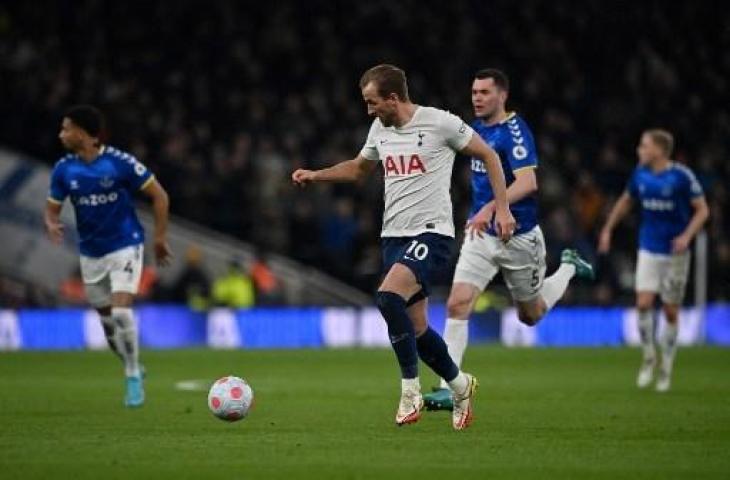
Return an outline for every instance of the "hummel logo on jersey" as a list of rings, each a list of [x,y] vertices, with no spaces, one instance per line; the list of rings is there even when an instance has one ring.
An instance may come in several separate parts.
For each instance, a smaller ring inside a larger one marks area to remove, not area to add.
[[[100,186],[104,188],[111,188],[114,184],[114,180],[108,177],[104,177],[100,182]]]
[[[76,180],[71,180],[70,184],[70,188],[71,190],[75,190],[79,189],[78,181]]]
[[[407,160],[408,155],[397,155],[399,156],[388,155],[385,160],[384,165],[385,173],[385,177],[392,176],[417,175],[426,173],[426,170],[418,154],[411,154]]]

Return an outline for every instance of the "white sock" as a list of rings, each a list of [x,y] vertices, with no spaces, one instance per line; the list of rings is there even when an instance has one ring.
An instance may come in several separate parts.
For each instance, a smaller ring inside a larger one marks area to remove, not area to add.
[[[667,373],[671,373],[671,372],[676,351],[676,344],[678,333],[678,325],[667,322],[659,343],[662,353],[662,367]]]
[[[415,391],[420,393],[420,389],[421,390],[419,377],[408,379],[403,379],[401,384],[402,388],[402,393]]]
[[[654,312],[652,308],[648,310],[638,310],[638,325],[643,352],[644,361],[654,360],[655,356],[654,337]]]
[[[463,357],[468,341],[468,320],[464,320],[452,318],[448,318],[446,321],[443,338],[447,345],[449,354],[457,367],[461,367]],[[447,382],[441,378],[441,388],[448,388]]]
[[[139,359],[138,361],[139,354],[137,330],[132,308],[112,307],[112,316],[116,329],[117,345],[124,362],[126,376],[140,376]]]
[[[560,267],[549,277],[545,279],[540,293],[547,306],[548,311],[553,308],[553,307],[563,295],[571,279],[575,274],[576,268],[573,264],[567,263],[561,263]]]
[[[116,355],[120,358],[120,360],[124,361],[124,358],[121,353],[121,349],[119,347],[117,337],[117,330],[111,315],[100,315],[100,318],[105,335],[107,341],[109,345],[109,347],[113,352]]]
[[[451,390],[457,394],[463,394],[467,391],[469,384],[468,379],[464,373],[460,371],[459,373],[452,381],[448,382],[448,386],[452,389]]]

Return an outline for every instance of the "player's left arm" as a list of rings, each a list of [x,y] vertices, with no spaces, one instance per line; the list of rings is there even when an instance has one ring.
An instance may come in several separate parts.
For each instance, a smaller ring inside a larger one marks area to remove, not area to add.
[[[154,216],[154,250],[157,263],[161,266],[168,266],[172,258],[172,252],[166,240],[169,212],[169,197],[166,191],[153,175],[144,184],[140,189],[152,200]]]
[[[495,227],[499,236],[503,240],[508,240],[512,235],[516,227],[516,222],[509,209],[509,202],[507,196],[506,182],[503,169],[498,155],[493,149],[486,144],[478,133],[474,132],[471,138],[465,147],[459,151],[463,154],[480,159],[484,164],[488,174],[488,178],[494,193],[495,203]]]
[[[689,223],[683,232],[678,236],[673,239],[672,243],[673,253],[682,253],[688,249],[692,241],[709,217],[709,207],[704,195],[694,197],[690,202],[694,210],[693,216],[691,218]]]

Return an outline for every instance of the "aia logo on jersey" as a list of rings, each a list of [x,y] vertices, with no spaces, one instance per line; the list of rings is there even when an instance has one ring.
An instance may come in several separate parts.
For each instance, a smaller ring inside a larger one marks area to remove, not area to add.
[[[426,173],[425,167],[418,154],[413,154],[409,155],[388,155],[384,162],[385,177],[394,176],[401,176],[418,175]]]

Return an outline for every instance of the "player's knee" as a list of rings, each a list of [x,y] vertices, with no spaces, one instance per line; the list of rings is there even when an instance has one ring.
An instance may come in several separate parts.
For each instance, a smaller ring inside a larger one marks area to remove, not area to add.
[[[527,307],[518,307],[518,319],[524,324],[530,326],[534,326],[541,320],[544,315],[546,311],[545,307],[539,304],[535,304]]]
[[[378,291],[375,296],[375,301],[376,305],[387,322],[387,320],[395,313],[405,308],[405,300],[399,295],[395,293],[386,291]]]
[[[651,310],[653,307],[653,302],[643,298],[638,298],[636,304],[636,308],[640,311],[644,311]]]
[[[677,322],[678,317],[679,313],[679,305],[670,305],[664,304],[663,308],[667,322],[673,324]]]
[[[471,298],[466,295],[451,294],[447,301],[447,310],[448,318],[466,318],[469,314],[469,309],[471,302]]]
[[[133,305],[134,299],[134,295],[130,293],[126,292],[113,292],[111,298],[111,302],[113,307],[129,308]]]
[[[521,322],[529,326],[533,326],[537,324],[542,316],[536,314],[535,312],[528,312],[520,311],[518,313],[518,317]]]
[[[652,294],[644,292],[639,292],[636,298],[636,308],[643,311],[652,309],[654,308],[655,296]]]

